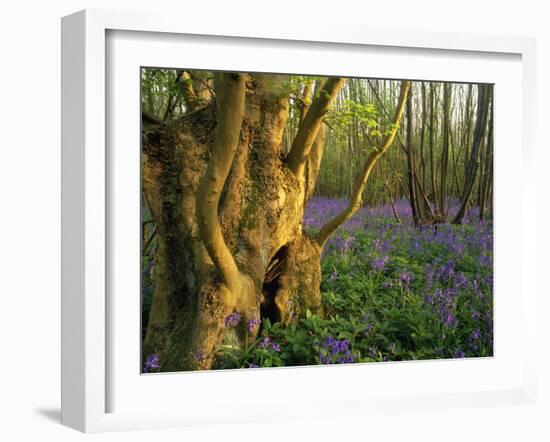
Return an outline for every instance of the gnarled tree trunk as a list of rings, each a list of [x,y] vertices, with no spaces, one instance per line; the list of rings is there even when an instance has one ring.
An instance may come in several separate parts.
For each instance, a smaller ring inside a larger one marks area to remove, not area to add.
[[[307,157],[331,100],[337,91],[335,86],[312,104],[313,111],[307,113],[299,147],[293,149],[295,174],[280,155],[280,144],[288,113],[288,99],[284,91],[284,78],[257,75],[221,74],[215,77],[216,105],[212,103],[185,116],[180,121],[154,126],[144,131],[142,152],[143,192],[157,228],[159,245],[157,254],[154,298],[142,355],[160,354],[163,371],[211,367],[213,351],[223,338],[225,316],[236,310],[244,317],[237,331],[237,339],[244,339],[247,321],[262,316],[285,321],[302,314],[307,309],[320,312],[320,247],[301,233],[306,188],[301,159]]]
[[[142,353],[144,358],[153,353],[158,354],[164,371],[211,368],[215,351],[227,333],[233,333],[232,341],[244,346],[246,340],[256,338],[246,331],[248,321],[266,317],[274,321],[291,322],[304,315],[307,309],[322,315],[320,259],[323,245],[340,221],[332,223],[323,240],[310,238],[302,232],[304,208],[312,193],[319,169],[325,136],[323,119],[345,80],[331,77],[323,83],[302,119],[288,156],[281,155],[281,141],[289,110],[288,92],[284,90],[286,76],[221,73],[214,76],[215,99],[205,106],[196,108],[178,120],[167,123],[150,121],[142,136],[142,174],[143,194],[154,220],[158,241],[155,274],[155,290]],[[370,160],[357,191],[361,193],[373,163],[390,146],[396,130]],[[410,83],[405,81],[394,122],[399,123]],[[242,319],[236,328],[225,328],[224,319],[233,312],[241,313]],[[353,210],[357,206],[360,195],[354,199]]]

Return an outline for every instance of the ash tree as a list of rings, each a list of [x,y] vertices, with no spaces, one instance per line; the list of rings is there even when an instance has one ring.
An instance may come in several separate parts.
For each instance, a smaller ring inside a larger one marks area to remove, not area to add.
[[[309,81],[301,91],[301,112],[296,133],[287,152],[283,152],[282,141],[289,114],[290,94],[287,85],[288,76],[232,73],[215,73],[213,79],[207,81],[180,71],[176,80],[177,92],[171,95],[162,120],[143,111],[142,150],[142,187],[144,199],[153,219],[158,244],[155,267],[155,288],[143,346],[143,357],[158,354],[164,371],[211,368],[215,352],[227,333],[234,334],[231,339],[241,345],[257,337],[246,331],[247,321],[265,318],[287,324],[304,316],[307,310],[322,316],[320,259],[323,247],[336,230],[360,208],[364,189],[374,165],[392,144],[405,108],[410,82],[403,80],[389,129],[372,150],[364,164],[347,207],[312,237],[302,231],[304,209],[312,196],[319,171],[328,128],[324,121],[333,102],[346,80],[342,78],[328,78],[313,85]],[[235,328],[225,326],[224,319],[237,312],[242,316],[241,325]],[[176,118],[168,118],[178,106],[187,110]]]

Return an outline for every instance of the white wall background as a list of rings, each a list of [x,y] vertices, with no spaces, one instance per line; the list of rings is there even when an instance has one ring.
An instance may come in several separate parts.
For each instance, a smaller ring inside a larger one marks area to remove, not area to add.
[[[549,216],[547,192],[549,181],[548,143],[542,136],[550,114],[545,104],[550,98],[547,80],[550,76],[550,33],[545,2],[540,0],[506,1],[463,0],[451,2],[424,0],[364,1],[340,0],[336,2],[284,0],[269,1],[253,0],[211,0],[207,2],[120,0],[59,0],[55,1],[19,0],[4,3],[0,15],[0,188],[1,201],[0,226],[0,439],[7,441],[34,440],[78,441],[89,437],[102,441],[190,440],[195,441],[220,440],[375,440],[523,440],[527,441],[550,440],[550,388],[549,327],[545,312],[549,311],[544,264],[548,257],[548,235],[543,225]],[[538,39],[538,103],[539,255],[540,306],[539,311],[539,403],[535,406],[511,407],[368,416],[363,419],[340,419],[332,421],[291,422],[239,426],[123,433],[86,436],[59,425],[60,389],[60,102],[60,17],[83,8],[105,8],[129,10],[159,10],[181,15],[183,24],[189,20],[207,20],[213,15],[222,15],[228,20],[291,21],[297,26],[306,19],[330,27],[332,23],[368,24],[377,27],[534,36]]]

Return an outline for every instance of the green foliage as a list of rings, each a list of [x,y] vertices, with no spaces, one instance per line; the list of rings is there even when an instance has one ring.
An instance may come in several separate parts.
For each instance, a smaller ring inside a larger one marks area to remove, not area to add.
[[[330,112],[328,120],[332,127],[337,128],[342,131],[350,131],[353,125],[360,125],[370,130],[371,130],[371,136],[375,130],[378,134],[379,120],[378,122],[379,115],[375,107],[372,103],[367,103],[365,104],[347,99],[342,102],[340,107],[335,109]]]
[[[306,317],[288,326],[263,320],[261,336],[244,350],[226,345],[220,350],[215,368],[238,368],[313,365],[325,362],[330,352],[323,344],[327,339],[347,341],[354,362],[393,361],[463,357],[492,356],[492,290],[486,283],[491,274],[491,267],[480,266],[479,259],[484,253],[475,240],[479,234],[469,226],[444,226],[448,231],[421,239],[415,238],[419,230],[406,226],[397,234],[385,220],[379,220],[379,227],[354,231],[353,246],[346,249],[335,249],[322,258],[322,297],[325,310],[325,318],[307,312]],[[455,243],[466,244],[466,248],[457,255]],[[277,343],[281,351],[276,351],[264,342]],[[432,302],[432,296],[441,293],[441,300]],[[382,256],[387,257],[377,265],[375,261]],[[423,247],[415,247],[416,241],[420,241]],[[344,231],[343,236],[349,238],[349,233]]]
[[[142,68],[141,73],[141,106],[142,110],[154,116],[162,118],[167,110],[169,102],[182,104],[182,98],[184,89],[192,85],[195,92],[199,89],[204,88],[209,78],[212,78],[212,73],[208,71],[186,71],[192,74],[193,78],[185,78],[177,73],[180,71],[174,69]],[[200,105],[207,101],[202,97],[198,95],[195,99],[196,104]]]

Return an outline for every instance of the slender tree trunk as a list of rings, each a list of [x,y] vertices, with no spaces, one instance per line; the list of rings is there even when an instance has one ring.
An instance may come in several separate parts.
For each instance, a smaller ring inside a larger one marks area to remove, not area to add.
[[[474,138],[468,163],[467,173],[465,179],[462,201],[459,209],[452,222],[457,225],[461,223],[467,209],[470,199],[471,194],[475,184],[479,160],[479,152],[486,132],[489,110],[489,105],[491,101],[492,91],[492,85],[484,84],[478,84],[478,100],[476,122],[474,133]]]
[[[462,144],[464,148],[464,175],[466,176],[468,172],[468,165],[470,153],[471,136],[470,135],[472,123],[472,112],[473,90],[473,85],[469,83],[468,88],[466,103],[465,118],[466,120],[465,125],[465,129],[463,133],[463,137]]]
[[[440,166],[440,174],[439,207],[439,214],[444,220],[446,211],[447,188],[446,184],[448,170],[449,154],[450,111],[451,89],[450,83],[444,83],[443,88],[444,89],[443,96],[443,142]]]
[[[392,144],[396,136],[401,119],[405,109],[405,105],[410,89],[410,81],[403,81],[401,87],[400,95],[392,121],[392,130],[387,134],[382,143],[376,150],[369,155],[364,165],[352,196],[347,207],[334,218],[323,226],[315,237],[315,240],[321,249],[322,249],[331,235],[361,207],[362,197],[363,192],[374,166],[379,159],[389,148]]]
[[[426,171],[425,146],[426,120],[427,111],[426,100],[426,89],[425,82],[421,82],[421,92],[422,90],[421,99],[422,104],[421,111],[421,122],[420,145],[421,176],[422,178],[421,180],[422,186],[425,190],[426,186]]]
[[[408,179],[409,199],[412,211],[413,221],[415,225],[419,225],[419,207],[416,195],[416,185],[414,175],[415,172],[414,167],[413,134],[412,111],[412,99],[409,93],[406,104],[406,147],[405,151],[407,159],[407,171]]]
[[[435,98],[435,85],[432,83],[430,83],[430,92],[429,96],[430,102],[430,119],[429,128],[430,172],[432,199],[434,201],[435,211],[436,215],[439,214],[439,209],[437,193],[436,189],[435,166],[435,108],[434,104]]]
[[[491,101],[490,110],[489,123],[487,141],[486,145],[485,168],[484,167],[485,172],[482,178],[483,183],[479,208],[479,219],[483,220],[485,216],[485,212],[488,200],[490,202],[490,195],[493,178],[493,104]]]

